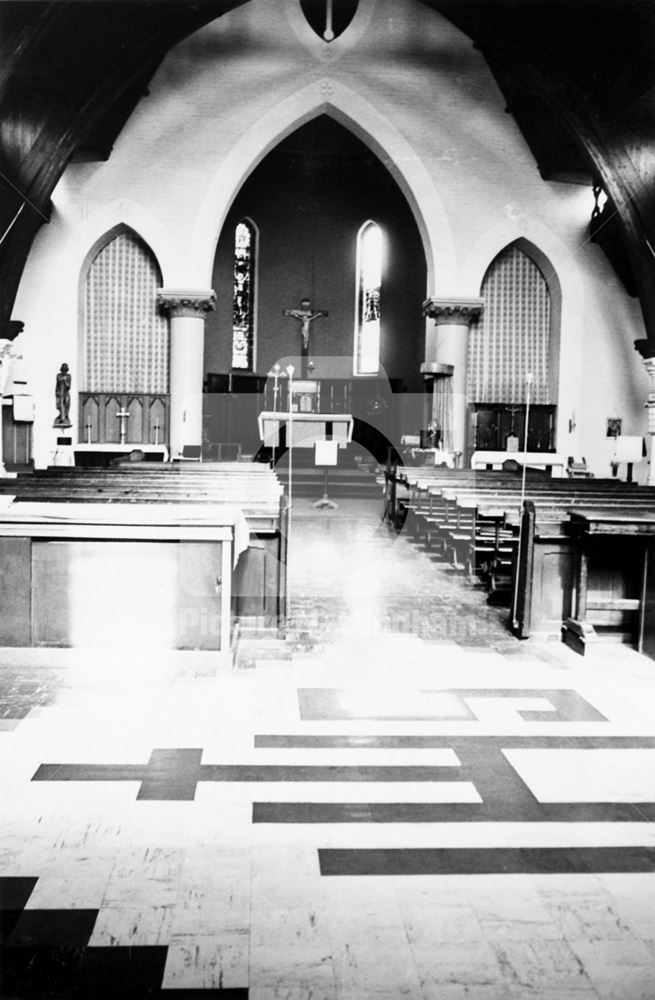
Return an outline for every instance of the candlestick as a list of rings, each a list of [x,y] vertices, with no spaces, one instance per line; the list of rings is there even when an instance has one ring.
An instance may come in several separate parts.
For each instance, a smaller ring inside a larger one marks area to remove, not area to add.
[[[273,399],[273,412],[277,411],[278,398],[279,394],[279,386],[278,384],[280,376],[280,366],[277,362],[273,367],[272,371],[274,380]]]

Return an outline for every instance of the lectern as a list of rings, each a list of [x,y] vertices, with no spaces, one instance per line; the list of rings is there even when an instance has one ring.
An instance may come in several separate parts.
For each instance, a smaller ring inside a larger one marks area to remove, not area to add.
[[[328,488],[329,468],[337,465],[338,442],[333,440],[315,441],[315,466],[323,468],[323,494],[322,498],[311,505],[315,508],[321,508],[325,507],[336,509],[338,505],[328,497]]]

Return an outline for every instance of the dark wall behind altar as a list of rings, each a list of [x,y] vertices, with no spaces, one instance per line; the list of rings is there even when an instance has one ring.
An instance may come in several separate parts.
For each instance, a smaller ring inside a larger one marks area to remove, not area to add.
[[[381,366],[391,378],[404,378],[408,390],[420,390],[419,366],[423,360],[425,327],[420,308],[426,296],[426,266],[422,243],[410,207],[389,172],[367,147],[340,125],[324,115],[302,127],[271,151],[245,182],[230,211],[217,246],[212,285],[217,294],[217,309],[206,318],[205,372],[230,372],[232,331],[233,244],[235,225],[246,215],[256,224],[259,233],[256,372],[265,375],[279,358],[300,352],[299,321],[282,316],[284,308],[299,308],[302,297],[310,297],[313,308],[330,312],[312,323],[312,356],[338,356],[352,358],[355,315],[356,236],[362,224],[370,218],[383,228],[387,250],[382,279]],[[315,376],[329,376],[317,363]]]

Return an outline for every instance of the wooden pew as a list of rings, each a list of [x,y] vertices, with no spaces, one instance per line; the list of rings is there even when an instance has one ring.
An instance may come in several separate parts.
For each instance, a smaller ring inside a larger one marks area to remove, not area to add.
[[[563,639],[571,648],[584,655],[588,645],[610,632],[616,637],[633,642],[638,650],[655,658],[655,576],[652,557],[655,538],[655,500],[647,504],[633,505],[620,508],[604,506],[596,509],[575,507],[569,512],[571,535],[578,542],[575,561],[575,597],[573,613],[563,624]]]
[[[600,495],[562,497],[556,502],[549,496],[526,502],[522,518],[513,581],[512,628],[519,637],[561,635],[563,623],[574,616],[579,563],[582,547],[582,534],[572,530],[570,512],[574,508],[581,516],[602,506],[609,516],[630,521],[655,509],[655,491],[649,488],[623,489],[619,487]],[[635,601],[634,555],[626,543],[615,543],[607,532],[601,544],[594,545],[590,568],[593,593],[606,591],[606,597],[599,596],[592,618],[605,634],[626,640],[633,634],[635,603],[619,605],[622,600]]]
[[[103,505],[108,508],[158,506],[174,512],[189,504],[218,512],[235,508],[244,513],[249,533],[249,546],[241,555],[232,575],[232,619],[256,618],[259,624],[283,628],[286,617],[287,509],[283,488],[274,472],[265,464],[245,463],[228,463],[185,466],[148,463],[133,463],[110,468],[53,468],[18,477],[0,480],[0,493],[15,496],[15,508],[32,503]]]

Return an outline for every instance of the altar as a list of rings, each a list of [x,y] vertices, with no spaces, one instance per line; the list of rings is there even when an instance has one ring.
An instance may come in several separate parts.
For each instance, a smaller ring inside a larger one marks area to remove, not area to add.
[[[291,444],[295,447],[314,448],[317,441],[336,440],[339,448],[345,447],[352,439],[354,421],[352,414],[340,413],[322,413],[302,412],[290,414],[286,412],[262,411],[258,419],[260,439],[265,447],[276,449],[287,447]]]

